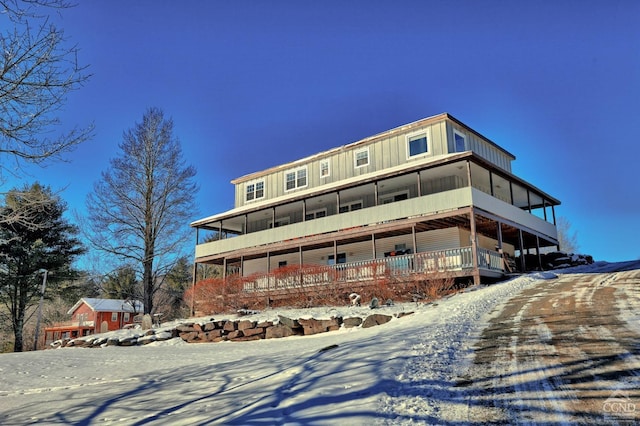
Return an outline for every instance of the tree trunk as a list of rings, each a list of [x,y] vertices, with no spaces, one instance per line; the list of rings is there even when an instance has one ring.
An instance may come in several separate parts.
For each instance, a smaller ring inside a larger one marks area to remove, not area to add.
[[[13,352],[23,352],[23,334],[24,318],[24,314],[17,316],[13,323],[14,341],[14,347]]]
[[[144,262],[143,267],[143,281],[144,295],[143,299],[144,307],[144,314],[151,314],[153,307],[153,295],[154,291],[153,272],[153,264],[152,257],[147,257],[147,259],[152,259]]]

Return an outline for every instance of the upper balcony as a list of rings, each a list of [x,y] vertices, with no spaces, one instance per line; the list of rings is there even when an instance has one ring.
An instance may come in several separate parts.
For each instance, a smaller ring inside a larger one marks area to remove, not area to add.
[[[306,237],[319,236],[350,229],[396,221],[409,218],[424,218],[473,206],[553,239],[557,238],[553,208],[559,202],[531,185],[503,171],[495,169],[469,152],[463,155],[457,155],[418,169],[400,170],[395,174],[364,177],[320,193],[301,194],[266,205],[237,209],[192,223],[197,229],[210,231],[209,235],[199,236],[195,257],[203,260],[224,253]],[[547,214],[550,207],[552,215]]]

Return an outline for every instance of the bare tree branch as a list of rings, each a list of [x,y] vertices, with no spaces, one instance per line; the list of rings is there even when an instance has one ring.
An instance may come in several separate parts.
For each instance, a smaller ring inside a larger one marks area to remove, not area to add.
[[[57,115],[66,103],[68,94],[82,87],[90,76],[87,72],[87,67],[77,64],[78,46],[69,45],[63,31],[50,22],[49,13],[53,11],[58,12],[73,5],[64,0],[0,0],[0,6],[0,34],[0,182],[4,173],[13,173],[25,163],[42,164],[47,160],[62,159],[62,155],[90,137],[94,127],[76,128],[55,134],[54,129],[62,124]],[[0,216],[0,223],[20,223],[24,225],[37,226],[30,216],[31,209],[27,208],[10,217]],[[25,203],[39,209],[41,200],[30,200]]]

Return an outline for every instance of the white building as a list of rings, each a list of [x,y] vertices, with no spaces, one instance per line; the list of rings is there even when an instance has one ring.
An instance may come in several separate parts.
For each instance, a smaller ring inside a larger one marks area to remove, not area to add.
[[[502,276],[505,266],[502,253],[518,259],[518,269],[538,267],[540,249],[558,246],[554,208],[560,201],[512,173],[511,164],[515,156],[445,112],[355,142],[233,180],[235,187],[235,207],[231,210],[198,220],[190,224],[197,229],[196,262],[222,265],[225,275],[238,274],[244,277],[266,275],[245,288],[273,288],[283,284],[266,278],[267,274],[285,265],[313,265],[317,275],[311,281],[318,285],[317,265],[325,265],[328,270],[340,271],[339,280],[370,279],[379,274],[447,271],[459,278],[468,277],[479,283],[482,277],[493,279]]]

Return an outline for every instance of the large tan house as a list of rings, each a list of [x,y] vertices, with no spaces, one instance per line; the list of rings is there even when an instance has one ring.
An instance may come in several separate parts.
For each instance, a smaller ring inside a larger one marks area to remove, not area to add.
[[[507,267],[504,257],[516,259],[520,271],[539,266],[541,251],[559,248],[554,207],[560,204],[559,200],[512,173],[514,155],[450,115],[444,113],[401,126],[367,138],[295,161],[235,179],[235,207],[231,210],[198,220],[190,225],[196,229],[196,263],[221,265],[225,276],[232,274],[256,277],[245,289],[271,289],[291,285],[290,281],[280,282],[268,274],[286,265],[313,265],[314,277],[305,277],[303,267],[297,280],[322,285],[322,274],[318,275],[318,266],[323,265],[328,270],[340,271],[343,280],[365,280],[381,274],[446,272],[476,282],[501,277]]]

